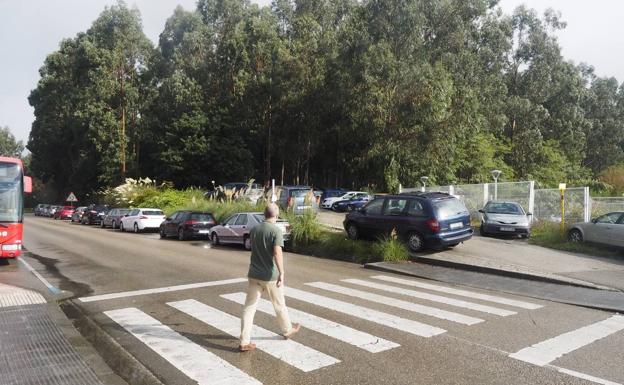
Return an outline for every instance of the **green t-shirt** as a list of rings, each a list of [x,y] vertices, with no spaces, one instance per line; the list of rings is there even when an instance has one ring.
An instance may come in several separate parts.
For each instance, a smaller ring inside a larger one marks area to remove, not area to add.
[[[277,267],[274,262],[273,246],[278,246],[283,247],[283,237],[282,230],[274,224],[268,222],[264,222],[252,228],[250,232],[251,248],[251,260],[248,277],[264,281],[273,281],[277,280],[279,273]]]

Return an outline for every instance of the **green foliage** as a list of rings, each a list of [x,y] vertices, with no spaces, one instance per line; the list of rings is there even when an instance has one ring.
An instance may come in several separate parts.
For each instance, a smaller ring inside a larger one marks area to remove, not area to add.
[[[381,260],[389,262],[406,261],[409,259],[409,253],[405,243],[398,239],[395,231],[391,235],[380,240],[375,243],[373,249],[375,254],[379,255]]]
[[[10,131],[9,127],[0,127],[0,156],[9,157],[14,157],[21,158],[24,148],[22,141],[17,141],[14,135]]]
[[[32,154],[33,174],[60,192],[72,190],[80,195],[121,183],[127,177],[153,176],[182,188],[256,178],[263,183],[277,176],[280,183],[322,186],[370,186],[376,190],[396,191],[399,183],[414,187],[424,174],[435,184],[489,182],[491,169],[501,169],[506,180],[533,178],[546,187],[562,182],[595,181],[603,170],[624,161],[624,88],[613,78],[598,78],[590,66],[570,64],[562,55],[555,34],[566,25],[553,10],[540,15],[524,6],[505,16],[493,0],[436,1],[276,1],[264,8],[245,0],[199,0],[195,12],[177,8],[167,22],[155,49],[142,32],[140,14],[121,2],[105,9],[88,30],[61,42],[58,50],[48,55],[41,69],[41,79],[28,99],[36,112],[28,147]],[[175,206],[177,197],[170,197],[161,204]]]
[[[294,247],[306,247],[313,243],[318,242],[321,237],[323,230],[321,225],[316,218],[316,214],[311,210],[306,210],[302,215],[295,215],[291,213],[285,213],[285,217],[289,222],[291,226],[291,239]]]
[[[619,164],[621,165],[612,166],[603,171],[600,175],[600,180],[609,186],[609,193],[613,196],[619,196],[624,195],[624,164]]]

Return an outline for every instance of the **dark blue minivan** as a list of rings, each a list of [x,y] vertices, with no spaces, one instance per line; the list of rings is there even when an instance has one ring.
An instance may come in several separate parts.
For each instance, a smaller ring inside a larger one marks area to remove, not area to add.
[[[344,227],[350,239],[365,238],[373,238],[390,234],[395,231],[400,239],[404,240],[411,251],[420,251],[426,247],[436,249],[441,249],[455,246],[462,242],[469,240],[473,234],[470,221],[470,213],[459,199],[449,194],[434,192],[419,193],[420,192],[379,196],[360,209],[349,213],[345,218]]]

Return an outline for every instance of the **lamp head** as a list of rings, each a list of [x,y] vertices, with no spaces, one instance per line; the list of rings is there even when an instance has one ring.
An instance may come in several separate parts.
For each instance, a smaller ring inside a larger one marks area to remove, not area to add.
[[[494,178],[494,179],[498,179],[498,178],[502,173],[502,171],[497,169],[493,170],[492,169],[491,173]]]
[[[420,179],[420,180],[424,185],[428,180],[429,178],[426,176],[422,176]]]

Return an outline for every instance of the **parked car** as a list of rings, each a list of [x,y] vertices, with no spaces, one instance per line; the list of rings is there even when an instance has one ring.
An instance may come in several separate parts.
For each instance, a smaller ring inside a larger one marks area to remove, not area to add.
[[[360,210],[349,212],[344,221],[344,227],[350,239],[357,239],[361,237],[377,237],[391,234],[394,230],[400,239],[406,242],[409,249],[414,252],[420,251],[427,247],[437,249],[455,246],[462,242],[469,240],[473,236],[473,231],[470,225],[470,216],[469,212],[461,201],[451,195],[443,193],[419,193],[415,192],[395,195],[388,195],[376,197]]]
[[[572,242],[589,242],[622,248],[624,245],[624,212],[611,212],[598,217],[589,222],[577,223],[573,224],[568,231],[568,240]]]
[[[480,232],[482,236],[495,235],[493,234],[504,235],[516,235],[523,238],[528,238],[530,235],[530,220],[531,213],[526,213],[520,204],[513,202],[490,201],[478,212],[482,213],[482,219],[480,227]]]
[[[334,189],[323,189],[320,201],[321,202],[328,198],[339,197],[343,196],[344,194],[348,192],[348,190],[341,188],[336,188]]]
[[[56,212],[62,208],[64,206],[55,205],[51,205],[47,211],[47,216],[51,218],[54,218]]]
[[[54,212],[54,219],[62,219],[60,220],[67,219],[71,219],[76,209],[72,206],[64,206]]]
[[[311,187],[307,186],[280,186],[275,188],[278,198],[276,203],[284,210],[290,211],[296,214],[301,214],[308,210],[318,211],[319,205],[316,197]]]
[[[362,207],[373,198],[367,193],[357,193],[346,200],[335,201],[331,206],[332,210],[337,212],[352,211],[358,208]]]
[[[121,218],[119,230],[124,231],[133,231],[137,233],[148,230],[158,230],[161,224],[166,218],[162,210],[155,208],[137,208],[131,210],[128,214]]]
[[[227,183],[220,188],[206,192],[204,195],[207,198],[216,198],[221,199],[226,198],[225,191],[230,191],[234,193],[237,197],[244,198],[252,202],[252,203],[256,203],[258,199],[262,197],[264,191],[261,185],[254,183],[235,182],[231,183]]]
[[[331,209],[334,202],[343,201],[349,200],[353,197],[358,194],[364,194],[369,195],[365,192],[354,191],[350,191],[340,196],[334,197],[329,197],[324,199],[321,204],[321,208],[327,209]]]
[[[159,231],[161,239],[170,236],[175,236],[181,241],[191,238],[205,237],[207,240],[210,236],[210,229],[217,224],[215,218],[211,213],[197,211],[183,210],[181,211],[177,211],[165,219],[160,225]]]
[[[245,212],[235,214],[224,221],[223,224],[212,227],[210,232],[212,244],[217,245],[224,243],[235,244],[242,244],[247,250],[251,250],[251,244],[249,236],[250,230],[255,226],[263,222],[265,218],[263,213],[255,212]],[[283,232],[284,242],[290,239],[290,225],[287,220],[278,219],[276,224]]]
[[[86,206],[79,206],[81,207],[77,207],[71,217],[71,222],[81,222],[81,219],[84,212],[87,208]]]
[[[87,225],[100,224],[105,215],[107,214],[110,209],[108,205],[92,204],[85,209],[82,215],[81,220],[81,224]]]
[[[46,204],[37,204],[34,210],[35,217],[36,216],[43,216],[45,211],[46,206],[50,206]]]
[[[122,217],[129,213],[130,213],[131,209],[125,208],[116,208],[109,210],[107,214],[105,215],[100,223],[101,228],[111,227],[116,230],[120,223]]]

